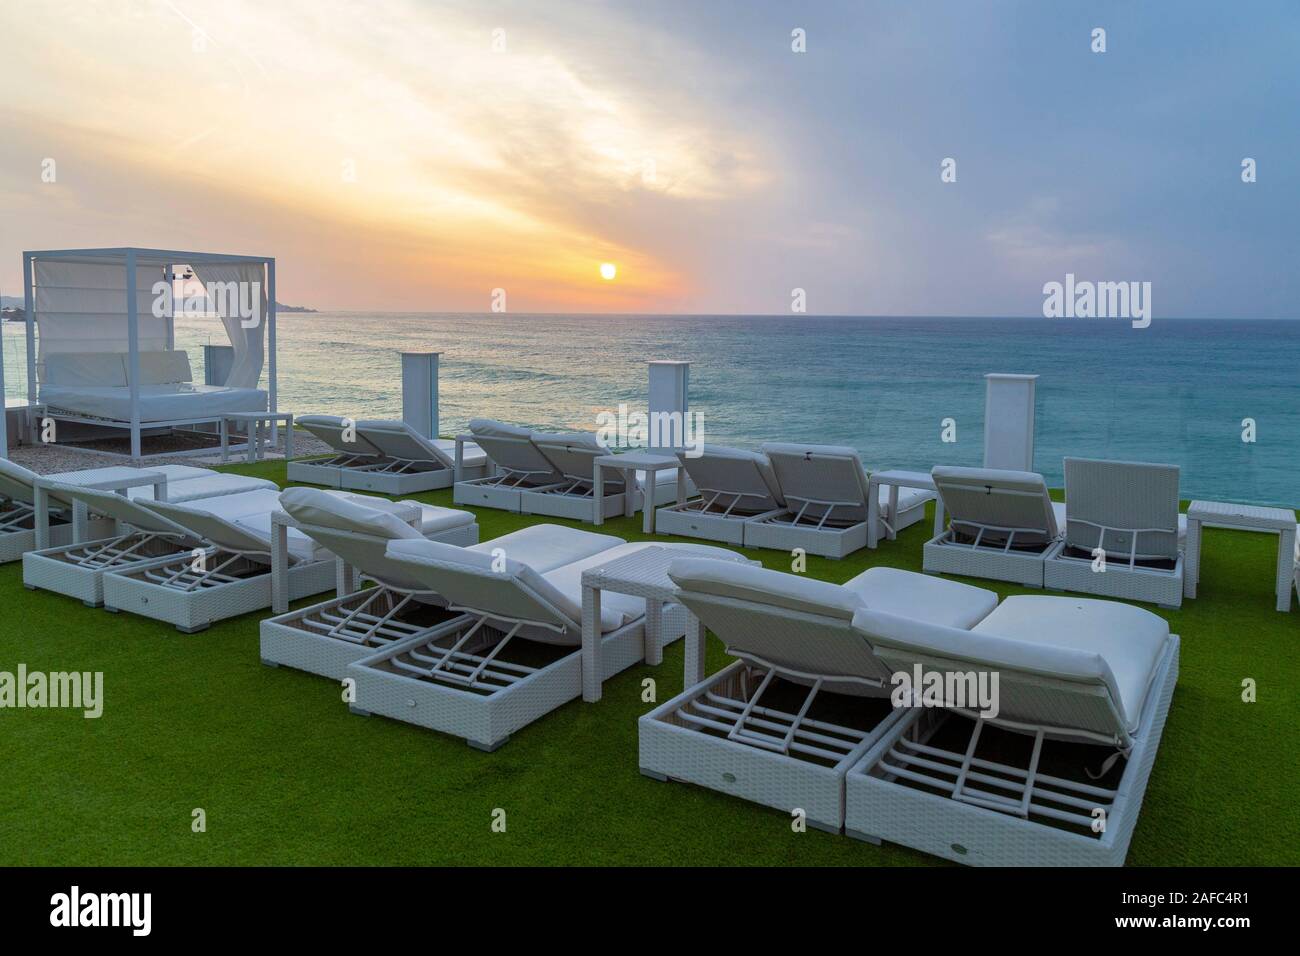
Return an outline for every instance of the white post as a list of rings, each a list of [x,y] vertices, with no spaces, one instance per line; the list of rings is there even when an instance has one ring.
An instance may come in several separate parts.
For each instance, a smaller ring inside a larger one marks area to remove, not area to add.
[[[650,450],[671,454],[684,449],[686,438],[686,420],[688,405],[689,361],[655,360],[649,362],[648,410],[650,414]],[[671,417],[660,420],[670,422],[675,420],[674,432],[655,427],[656,413],[668,413]]]
[[[278,411],[277,351],[276,328],[276,284],[275,259],[269,259],[266,263],[267,285],[267,305],[266,309],[269,391],[269,411],[273,413]],[[272,421],[270,432],[270,442],[272,447],[276,445],[278,434],[278,422]],[[290,440],[286,438],[286,451]]]
[[[137,272],[136,254],[134,250],[127,250],[125,263],[129,359],[129,385],[131,420],[130,425],[130,437],[131,455],[133,459],[138,459],[141,455],[139,392],[140,376],[137,303],[136,298]]]
[[[986,398],[984,444],[984,468],[1024,471],[1034,471],[1035,385],[1038,375],[986,373]]]
[[[36,326],[34,302],[33,271],[33,257],[29,254],[23,253],[25,327],[26,337],[28,407],[24,415],[29,439],[33,439],[38,427],[34,419],[34,408],[37,398],[36,353]]]
[[[439,438],[438,377],[440,352],[401,352],[402,383],[402,420],[417,432],[429,439]]]

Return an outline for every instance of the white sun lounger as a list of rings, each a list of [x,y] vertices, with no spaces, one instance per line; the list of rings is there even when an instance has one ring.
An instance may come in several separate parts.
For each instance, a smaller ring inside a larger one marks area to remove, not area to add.
[[[1170,465],[1069,458],[1064,459],[1066,495],[1063,545],[1045,560],[1044,585],[1049,588],[1150,602],[1172,608],[1180,607],[1183,599],[1185,518],[1179,514],[1179,467]]]
[[[16,560],[38,547],[35,483],[39,480],[43,485],[58,483],[64,473],[41,476],[24,467],[6,459],[0,459],[0,563]],[[217,473],[209,469],[180,465],[159,465],[141,470],[166,477],[169,500],[192,500],[276,486],[273,482],[244,476]],[[76,543],[77,536],[74,518],[75,502],[57,495],[47,495],[49,502],[46,511],[49,535],[45,548]],[[90,512],[87,527],[80,532],[81,540],[106,537],[114,533],[113,521]],[[131,498],[153,498],[153,485],[128,488],[127,493]],[[83,479],[101,472],[106,475],[124,471],[120,467],[75,472]]]
[[[1013,582],[1032,587],[1043,587],[1045,559],[1060,547],[1056,509],[1041,475],[1029,472],[947,466],[936,466],[931,473],[940,499],[951,521],[945,530],[923,546],[923,570],[929,573],[948,573]]]
[[[958,628],[971,628],[995,608],[998,596],[991,591],[891,568],[871,568],[842,585],[740,564],[683,559],[674,561],[668,574],[680,588],[679,600],[724,642],[734,662],[639,719],[640,769],[649,776],[692,783],[785,811],[802,809],[813,826],[836,832],[842,827],[844,775],[888,729],[905,716],[890,705],[890,672],[851,625],[855,612],[870,605]]]
[[[521,511],[521,492],[551,490],[565,485],[564,476],[534,444],[532,430],[488,419],[474,419],[468,424],[474,441],[485,454],[495,473],[481,478],[468,478],[455,482],[453,497],[454,503],[494,508],[515,512]]]
[[[451,609],[468,613],[468,623],[433,640],[418,638],[393,645],[348,667],[356,683],[355,711],[383,715],[464,738],[474,747],[491,751],[502,745],[514,732],[581,694],[582,571],[650,546],[669,547],[694,555],[737,557],[731,553],[699,545],[628,544],[619,538],[544,523],[467,548],[412,540],[393,540],[386,554],[427,591],[443,596]],[[644,659],[645,599],[606,591],[600,604],[603,680]],[[675,604],[663,617],[665,643],[684,634],[685,613]]]
[[[385,461],[368,467],[342,469],[342,487],[393,495],[401,495],[451,487],[457,465],[455,444],[452,440],[426,438],[401,420],[363,420],[356,423],[357,436],[382,452]],[[466,443],[462,447],[461,474],[467,480],[483,477],[486,471],[487,457],[474,443]]]
[[[26,588],[47,590],[81,600],[90,607],[103,605],[103,576],[110,571],[136,569],[177,560],[188,560],[207,545],[189,530],[143,505],[152,495],[133,496],[82,487],[47,483],[46,489],[53,499],[82,507],[99,519],[104,536],[23,554],[23,580]],[[202,511],[208,502],[227,497],[220,490],[233,487],[215,479],[241,477],[217,475],[210,478],[201,476],[168,483],[168,492],[178,491],[189,506]],[[207,497],[190,495],[200,487],[217,492]],[[264,484],[275,490],[275,484],[254,479],[254,491]],[[153,492],[150,486],[134,490]]]
[[[287,476],[289,481],[322,485],[333,488],[344,488],[344,473],[352,473],[391,464],[381,451],[357,432],[356,423],[342,417],[329,415],[305,415],[295,417],[295,423],[332,448],[333,454],[325,457],[287,462]]]
[[[200,555],[149,567],[108,572],[103,578],[103,597],[106,610],[123,610],[164,621],[187,633],[204,629],[214,622],[270,606],[272,596],[270,515],[279,508],[278,493],[267,489],[203,501],[201,506],[151,501],[140,503],[211,546]],[[291,532],[289,538],[290,561],[287,589],[291,600],[322,592],[334,584],[334,559],[307,536]]]
[[[418,637],[433,640],[461,616],[446,610],[446,602],[410,576],[384,553],[389,540],[426,539],[464,546],[478,542],[478,528],[471,513],[412,502],[390,502],[384,499],[340,495],[309,488],[290,488],[280,495],[281,508],[296,521],[296,529],[336,556],[346,569],[340,576],[344,592],[327,601],[261,621],[260,644],[262,663],[274,666],[284,665],[339,680],[347,677],[347,665],[397,641]],[[358,591],[351,587],[352,569],[376,586]]]
[[[775,517],[785,509],[786,504],[770,462],[765,455],[734,448],[705,444],[699,456],[692,458],[681,452],[676,455],[700,494],[698,498],[658,509],[655,516],[657,533],[714,540],[737,545],[744,544],[745,523]]]
[[[849,447],[766,442],[761,449],[771,463],[787,507],[779,513],[744,524],[745,545],[789,551],[800,547],[806,552],[838,559],[866,546],[869,481],[856,450]],[[878,487],[882,529],[899,531],[924,518],[925,503],[935,497],[933,492],[911,488],[900,488],[896,514],[887,514],[890,488]]]
[[[913,706],[850,772],[846,780],[846,832],[867,839],[895,842],[966,864],[1005,866],[1121,865],[1126,858],[1178,675],[1179,641],[1163,619],[1142,609],[1116,602],[1044,596],[1012,596],[970,631],[922,623],[867,609],[855,614],[853,626],[891,669],[911,674],[998,675],[996,717],[981,717],[962,706],[959,681],[935,690],[946,709]]]
[[[602,520],[623,514],[626,503],[624,479],[616,473],[603,476],[603,496],[599,505],[594,498],[594,460],[611,452],[597,441],[595,434],[582,432],[554,434],[532,432],[531,443],[562,477],[560,484],[537,490],[520,490],[520,512],[594,522],[596,507],[600,507]],[[634,508],[641,507],[642,493],[637,491],[634,497]]]

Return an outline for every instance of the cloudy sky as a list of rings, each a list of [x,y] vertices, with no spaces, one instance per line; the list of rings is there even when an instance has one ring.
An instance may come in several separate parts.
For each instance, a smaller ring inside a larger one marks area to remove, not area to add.
[[[966,2],[478,2],[295,0],[58,1],[0,6],[0,292],[20,296],[21,249],[135,245],[277,256],[280,299],[324,308],[487,311],[493,289],[505,288],[511,311],[789,312],[792,289],[803,288],[809,313],[921,315],[1035,315],[1041,310],[1043,283],[1064,278],[1151,281],[1158,316],[1299,318],[1300,126],[1300,3]],[[1256,160],[1258,182],[1242,183],[1241,161]],[[1106,29],[1106,53],[1091,52],[1093,28]],[[941,182],[941,162],[956,159],[957,182]],[[791,50],[794,29],[806,32],[806,53]],[[613,282],[599,276],[604,262],[618,266]]]

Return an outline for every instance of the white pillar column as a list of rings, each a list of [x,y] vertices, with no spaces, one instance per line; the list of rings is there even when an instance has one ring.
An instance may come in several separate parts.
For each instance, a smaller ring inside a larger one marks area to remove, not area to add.
[[[127,304],[129,393],[130,397],[130,439],[131,457],[138,460],[141,456],[141,435],[139,397],[140,378],[137,288],[137,258],[134,249],[126,252],[125,267],[126,291]]]
[[[439,437],[438,384],[439,359],[441,352],[401,352],[402,376],[402,420],[426,438],[435,439]]]
[[[651,416],[650,450],[670,454],[683,449],[685,444],[686,417],[688,410],[689,362],[672,360],[655,360],[649,362],[648,410]],[[675,413],[676,419],[673,432],[655,427],[656,413]]]
[[[1034,472],[1035,387],[1038,375],[986,373],[986,398],[984,444],[984,467],[989,468]]]

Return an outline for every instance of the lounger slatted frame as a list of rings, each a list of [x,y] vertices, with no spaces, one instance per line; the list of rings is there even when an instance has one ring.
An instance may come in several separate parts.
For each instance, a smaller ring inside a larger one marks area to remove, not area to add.
[[[357,714],[385,716],[463,738],[474,748],[492,752],[507,742],[511,734],[582,694],[581,624],[519,578],[464,564],[427,560],[418,563],[446,577],[443,589],[450,601],[449,609],[468,614],[468,623],[433,640],[422,637],[394,645],[348,666],[348,674],[356,681],[356,702],[350,707]],[[602,681],[645,659],[645,619],[644,614],[602,635]],[[558,659],[538,668],[523,666],[500,657],[511,640],[521,635],[528,639],[543,637],[567,650]],[[661,624],[665,642],[685,634],[685,611],[679,607],[665,610]],[[473,607],[493,596],[503,606],[516,610],[530,609],[526,615]]]
[[[4,510],[0,510],[0,564],[17,561],[36,548],[35,511],[30,504],[13,501]],[[49,542],[52,547],[74,544],[75,535],[70,513],[66,515],[60,511],[49,515]],[[115,523],[111,520],[92,515],[88,521],[86,533],[89,537],[102,538],[114,534]]]
[[[770,464],[760,457],[738,454],[735,449],[705,445],[697,459],[678,451],[679,466],[690,476],[699,496],[683,503],[659,508],[655,514],[656,533],[709,540],[738,545],[744,545],[744,527],[747,522],[766,520],[780,514],[783,501],[770,473]],[[763,466],[770,476],[764,479]]]
[[[964,864],[996,866],[1120,866],[1126,858],[1177,681],[1180,641],[1172,634],[1165,643],[1136,733],[1121,741],[1099,730],[1114,707],[1101,691],[1091,698],[1081,693],[1079,685],[1002,670],[1003,689],[1019,695],[1023,705],[1042,714],[1042,724],[1014,724],[1012,729],[1034,736],[1031,754],[1025,765],[1013,766],[973,757],[984,721],[939,709],[914,708],[862,758],[846,777],[845,832],[859,839],[897,843]],[[1100,742],[1107,739],[1127,752],[1118,786],[1109,788],[1040,773],[1036,764],[1046,741],[1060,738]],[[973,727],[963,752],[933,747],[928,742],[943,720],[969,720]],[[922,660],[926,670],[968,670],[970,663],[935,658]],[[1095,810],[1104,811],[1104,831],[1094,832]]]
[[[298,529],[337,555],[338,594],[331,599],[261,621],[259,629],[260,661],[267,666],[285,666],[337,680],[348,678],[348,666],[393,644],[420,638],[434,639],[469,622],[463,614],[439,610],[447,604],[436,593],[414,587],[385,573],[392,569],[383,556],[386,542],[378,536],[301,524]],[[431,536],[430,539],[465,547],[478,542],[478,525],[473,523]],[[405,616],[417,613],[436,619],[429,624],[414,624]],[[353,586],[358,573],[376,586],[358,590]]]
[[[807,712],[820,692],[860,697],[887,698],[890,673],[852,629],[850,617],[796,610],[768,604],[757,607],[750,600],[706,594],[684,594],[685,604],[730,633],[744,634],[751,645],[748,649],[726,648],[737,661],[638,719],[640,772],[653,778],[694,784],[787,812],[802,809],[811,826],[838,833],[844,821],[844,778],[851,767],[905,714],[896,709],[870,727],[857,728],[811,720]],[[763,694],[777,676],[808,688],[799,711],[793,713],[762,704]],[[765,659],[759,651],[764,647],[776,650],[792,641],[799,642],[818,673]]]
[[[1179,467],[1171,465],[1066,458],[1065,463],[1067,510],[1067,528],[1064,544],[1044,561],[1044,584],[1047,588],[1154,603],[1167,608],[1181,608],[1184,588],[1184,553],[1178,539]],[[1105,571],[1094,570],[1093,549],[1099,547],[1106,549]],[[1144,567],[1139,562],[1145,560],[1166,560],[1172,568]],[[1104,517],[1116,513],[1131,516],[1129,523]],[[1090,556],[1076,556],[1067,550],[1073,545]]]
[[[304,415],[296,418],[296,424],[333,448],[334,454],[322,457],[287,462],[287,479],[291,482],[320,485],[337,489],[344,487],[344,472],[381,466],[388,463],[381,452],[363,438],[357,437],[351,442],[344,442],[343,438],[345,419],[336,416]]]
[[[344,489],[399,496],[452,487],[456,473],[456,463],[450,455],[401,421],[362,421],[356,424],[358,436],[381,452],[384,459],[372,465],[340,469],[341,485]],[[467,465],[462,460],[460,467],[464,481],[484,477],[486,465]]]

